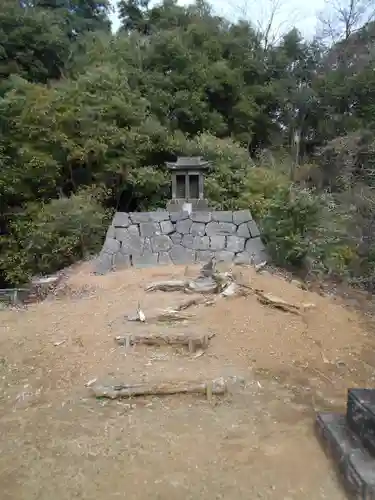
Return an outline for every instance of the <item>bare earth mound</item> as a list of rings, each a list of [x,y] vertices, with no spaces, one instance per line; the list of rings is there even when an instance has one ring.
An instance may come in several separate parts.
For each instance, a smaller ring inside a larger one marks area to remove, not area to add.
[[[374,387],[375,373],[374,340],[358,315],[336,300],[305,291],[267,272],[258,275],[251,269],[242,270],[243,276],[251,285],[294,303],[313,303],[316,307],[299,316],[262,305],[255,296],[222,298],[210,307],[198,306],[188,310],[194,316],[185,323],[134,323],[126,320],[126,316],[135,312],[139,300],[147,318],[149,311],[176,305],[187,298],[183,293],[144,292],[144,287],[152,281],[184,277],[185,267],[175,267],[124,271],[97,277],[90,275],[91,263],[78,267],[66,284],[65,293],[22,311],[5,311],[0,314],[0,370],[1,392],[0,417],[0,488],[2,500],[135,499],[196,500],[285,499],[345,499],[332,469],[314,437],[313,426],[315,410],[344,410],[347,387]],[[234,385],[230,394],[210,402],[199,396],[181,395],[108,401],[93,398],[85,384],[92,379],[143,382],[155,380],[188,380],[220,376],[243,377],[244,383]],[[199,356],[174,347],[136,346],[125,349],[114,342],[114,336],[142,332],[175,333],[191,331],[199,335],[215,334],[206,352]],[[199,268],[189,268],[195,276]]]

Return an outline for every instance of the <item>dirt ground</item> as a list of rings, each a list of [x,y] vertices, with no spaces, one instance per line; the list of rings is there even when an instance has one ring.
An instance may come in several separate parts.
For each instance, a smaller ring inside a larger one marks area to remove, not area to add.
[[[189,310],[194,316],[185,324],[140,324],[127,321],[126,316],[134,313],[139,300],[145,313],[180,303],[187,298],[182,293],[144,292],[145,285],[156,280],[182,277],[186,272],[185,266],[138,270],[126,270],[104,276],[92,276],[89,262],[78,267],[68,280],[64,294],[19,311],[9,310],[0,312],[0,496],[2,500],[64,500],[161,499],[165,500],[318,499],[340,500],[345,498],[331,465],[320,448],[312,430],[316,410],[345,411],[346,388],[357,386],[373,387],[375,380],[374,336],[370,322],[335,298],[327,298],[301,289],[280,277],[243,269],[244,278],[254,286],[296,303],[314,303],[316,307],[299,316],[273,309],[259,303],[255,296],[221,299],[211,307],[198,306]],[[188,395],[120,400],[96,400],[85,385],[90,379],[134,381],[210,378],[218,376],[233,377],[230,394],[210,402],[201,397]],[[136,346],[127,350],[114,342],[115,335],[151,331],[216,333],[207,352],[199,358],[181,349]],[[196,276],[199,268],[191,267],[187,273]]]

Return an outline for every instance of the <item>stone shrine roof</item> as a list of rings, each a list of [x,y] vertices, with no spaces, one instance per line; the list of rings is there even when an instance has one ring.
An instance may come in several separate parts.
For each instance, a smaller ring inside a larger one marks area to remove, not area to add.
[[[204,170],[210,167],[210,162],[203,160],[201,156],[195,157],[178,157],[176,162],[166,162],[166,166],[171,170],[189,170],[187,169],[195,170],[199,169]]]

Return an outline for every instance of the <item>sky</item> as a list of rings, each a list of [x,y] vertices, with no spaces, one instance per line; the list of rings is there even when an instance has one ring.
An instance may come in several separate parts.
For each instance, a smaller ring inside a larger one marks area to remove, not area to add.
[[[296,26],[307,39],[314,35],[317,23],[316,19],[318,14],[324,7],[326,0],[315,0],[312,2],[300,0],[212,0],[209,3],[211,4],[215,13],[224,17],[230,20],[235,20],[239,17],[245,18],[251,21],[255,24],[264,26],[268,19],[273,6],[276,2],[279,6],[275,19],[275,35],[289,30],[287,29]],[[112,15],[113,30],[117,30],[119,23],[116,11]],[[187,5],[194,2],[187,0],[178,0],[179,5]],[[114,7],[116,7],[116,0],[112,0]]]

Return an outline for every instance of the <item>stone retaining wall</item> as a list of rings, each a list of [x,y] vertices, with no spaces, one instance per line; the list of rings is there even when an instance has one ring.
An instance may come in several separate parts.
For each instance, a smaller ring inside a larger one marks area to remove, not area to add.
[[[117,212],[107,233],[103,247],[96,263],[96,272],[100,275],[114,269],[132,266],[137,267],[147,267],[166,264],[189,264],[197,262],[205,262],[214,254],[219,261],[232,261],[237,264],[256,263],[265,260],[265,250],[260,238],[259,230],[249,210],[231,211],[195,212],[191,213],[162,211],[129,213]]]

